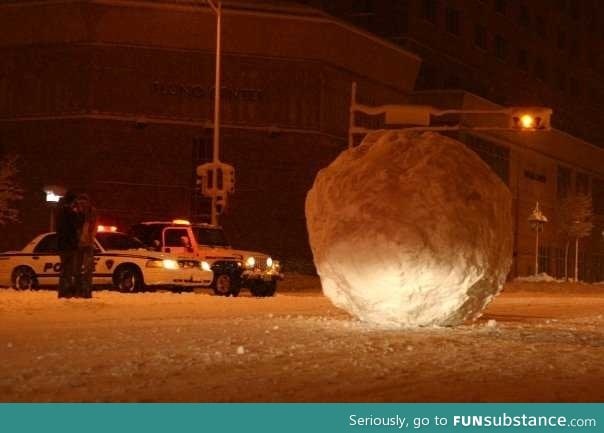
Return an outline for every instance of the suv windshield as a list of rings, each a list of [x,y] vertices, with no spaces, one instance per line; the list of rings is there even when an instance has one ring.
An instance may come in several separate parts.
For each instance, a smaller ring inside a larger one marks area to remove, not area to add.
[[[125,234],[121,233],[111,233],[97,233],[96,237],[98,241],[105,250],[117,250],[140,249],[144,248],[143,244],[137,240]]]
[[[225,247],[230,246],[226,238],[222,229],[205,227],[193,227],[193,231],[198,244],[203,245]]]

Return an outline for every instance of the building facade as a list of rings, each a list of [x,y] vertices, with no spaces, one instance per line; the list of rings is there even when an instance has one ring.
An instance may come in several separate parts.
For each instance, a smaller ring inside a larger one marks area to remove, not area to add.
[[[20,0],[0,3],[0,134],[0,154],[17,154],[26,197],[20,204],[21,224],[1,229],[0,248],[18,248],[37,233],[48,230],[51,210],[45,201],[44,186],[56,185],[89,191],[99,209],[101,222],[124,229],[141,220],[184,218],[208,220],[209,202],[200,195],[196,185],[195,166],[212,158],[215,33],[215,15],[204,2],[176,0],[63,0],[36,1]],[[235,166],[237,185],[226,213],[220,219],[236,246],[266,251],[289,262],[311,263],[304,216],[304,200],[317,172],[345,148],[351,81],[362,83],[371,102],[394,102],[405,98],[413,88],[421,60],[397,46],[309,8],[273,1],[224,2],[223,24],[221,159]]]

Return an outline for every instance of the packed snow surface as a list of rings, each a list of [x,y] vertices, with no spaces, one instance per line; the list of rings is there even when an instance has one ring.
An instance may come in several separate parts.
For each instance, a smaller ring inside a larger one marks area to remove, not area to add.
[[[166,292],[130,294],[95,290],[93,299],[58,299],[55,291],[22,291],[0,288],[0,402],[435,402],[604,402],[604,291],[601,286],[572,283],[509,283],[477,322],[453,328],[430,327],[400,330],[383,329],[356,320],[322,296],[319,278],[288,273],[274,298],[252,298],[246,290],[238,298],[213,296],[209,292],[175,294]]]
[[[513,280],[516,282],[557,282],[561,283],[564,282],[564,279],[557,279],[553,277],[546,273],[540,273],[536,275],[517,277]]]
[[[364,321],[383,326],[401,327],[435,325],[456,325],[479,316],[485,307],[502,288],[511,263],[512,245],[511,195],[507,187],[477,155],[460,142],[438,134],[391,130],[374,132],[368,135],[360,146],[342,152],[332,164],[320,171],[306,199],[306,215],[310,241],[315,263],[325,295],[336,305]]]

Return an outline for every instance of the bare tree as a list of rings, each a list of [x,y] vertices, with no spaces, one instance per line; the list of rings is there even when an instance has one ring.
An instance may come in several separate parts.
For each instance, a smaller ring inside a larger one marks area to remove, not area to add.
[[[568,257],[570,242],[574,240],[575,246],[574,280],[578,282],[578,262],[579,240],[590,235],[594,225],[593,220],[594,216],[593,211],[592,197],[585,194],[575,194],[568,196],[562,200],[559,210],[558,216],[559,220],[558,231],[560,236],[565,242],[565,279],[568,279]]]
[[[11,156],[0,160],[0,225],[18,221],[18,211],[15,206],[16,202],[22,199],[23,195],[23,191],[16,178],[18,172],[17,165],[17,157]]]

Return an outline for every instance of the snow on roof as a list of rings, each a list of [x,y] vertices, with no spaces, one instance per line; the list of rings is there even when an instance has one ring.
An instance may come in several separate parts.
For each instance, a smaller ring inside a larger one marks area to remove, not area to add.
[[[555,160],[590,171],[600,177],[604,177],[604,149],[559,129],[552,128],[549,132],[504,131],[471,131],[471,134],[527,148]],[[462,90],[428,90],[413,92],[410,96],[412,103],[423,104],[429,104],[442,109],[498,109],[504,107],[473,93]]]

